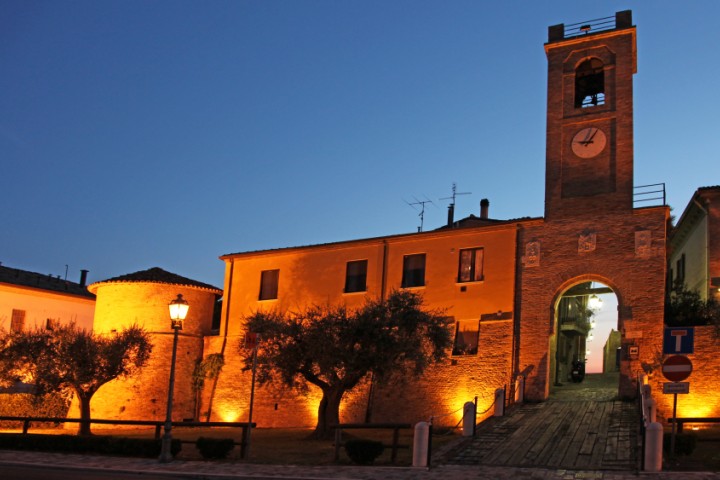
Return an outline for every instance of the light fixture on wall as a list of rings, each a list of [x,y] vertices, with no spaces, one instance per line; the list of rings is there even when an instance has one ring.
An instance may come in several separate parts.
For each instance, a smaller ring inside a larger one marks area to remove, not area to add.
[[[601,308],[603,302],[601,298],[594,294],[589,297],[588,304],[588,308],[593,309],[591,310],[596,310]]]
[[[160,462],[166,463],[172,461],[172,455],[171,451],[172,437],[171,431],[172,427],[172,408],[175,373],[175,368],[177,349],[179,331],[181,330],[189,308],[188,302],[184,300],[182,294],[178,294],[176,299],[170,302],[169,306],[169,310],[171,321],[171,327],[173,331],[173,342],[172,355],[169,384],[164,433],[161,446]]]

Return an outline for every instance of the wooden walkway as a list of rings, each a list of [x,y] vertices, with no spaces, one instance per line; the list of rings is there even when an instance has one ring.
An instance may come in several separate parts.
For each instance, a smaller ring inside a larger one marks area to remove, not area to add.
[[[593,470],[632,470],[638,468],[638,415],[635,403],[604,399],[598,400],[586,399],[592,395],[574,396],[581,399],[554,398],[542,403],[526,404],[515,407],[504,417],[492,418],[480,425],[475,438],[447,458],[448,464],[465,464],[559,468]]]

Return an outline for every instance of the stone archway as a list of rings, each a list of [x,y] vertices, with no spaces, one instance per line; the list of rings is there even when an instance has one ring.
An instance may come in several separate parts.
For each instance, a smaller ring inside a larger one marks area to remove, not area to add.
[[[612,282],[605,278],[593,275],[584,275],[565,281],[554,293],[551,311],[551,332],[548,345],[548,383],[551,394],[566,391],[569,384],[583,383],[587,375],[604,374],[610,377],[601,382],[602,386],[615,385],[612,396],[616,395],[619,389],[620,349],[622,338],[617,306],[621,305],[620,296]],[[585,382],[585,386],[597,384],[595,375],[593,383]]]

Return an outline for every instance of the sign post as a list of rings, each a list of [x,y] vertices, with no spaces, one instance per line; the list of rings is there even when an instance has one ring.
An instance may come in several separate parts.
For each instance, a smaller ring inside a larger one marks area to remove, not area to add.
[[[692,362],[686,357],[682,355],[673,355],[664,360],[662,367],[662,372],[666,379],[678,385],[669,388],[667,383],[663,385],[663,393],[673,393],[674,398],[673,405],[673,419],[670,452],[673,457],[675,453],[675,444],[677,420],[677,397],[678,393],[689,393],[689,382],[678,383],[689,377],[692,371]]]

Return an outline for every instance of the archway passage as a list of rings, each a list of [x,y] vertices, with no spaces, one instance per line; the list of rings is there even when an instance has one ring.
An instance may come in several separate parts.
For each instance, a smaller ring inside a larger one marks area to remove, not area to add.
[[[555,334],[551,336],[549,348],[551,362],[550,381],[550,393],[552,399],[568,401],[581,400],[611,400],[617,397],[619,380],[621,335],[619,331],[617,309],[617,297],[611,288],[601,282],[587,281],[570,287],[559,297],[555,309]]]

